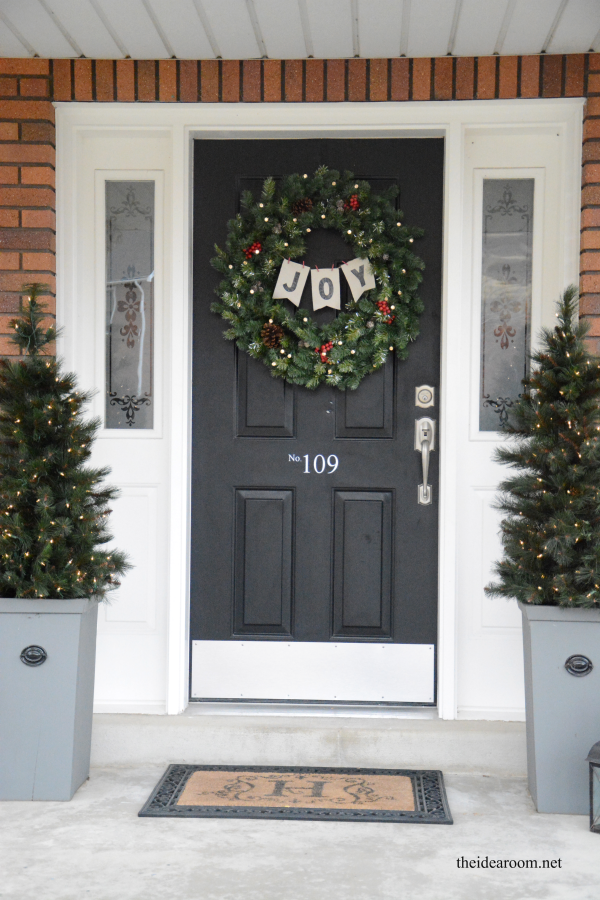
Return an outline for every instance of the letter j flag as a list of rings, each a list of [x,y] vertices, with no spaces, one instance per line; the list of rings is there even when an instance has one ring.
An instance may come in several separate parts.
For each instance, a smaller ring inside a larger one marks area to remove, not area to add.
[[[358,300],[361,295],[366,291],[375,287],[375,279],[368,259],[364,258],[357,258],[341,266],[351,291],[354,300]]]
[[[339,310],[341,301],[339,269],[335,268],[321,270],[315,269],[311,269],[311,280],[313,304],[313,309],[315,311],[324,307],[329,307]]]
[[[289,299],[295,306],[299,306],[304,288],[310,269],[298,263],[293,262],[289,260],[284,260],[281,266],[275,289],[273,295],[273,299]]]

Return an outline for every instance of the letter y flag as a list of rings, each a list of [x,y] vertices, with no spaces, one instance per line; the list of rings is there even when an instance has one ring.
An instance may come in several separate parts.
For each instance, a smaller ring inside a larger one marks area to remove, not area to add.
[[[357,258],[341,266],[351,291],[354,300],[358,300],[362,293],[375,287],[375,279],[368,259]]]

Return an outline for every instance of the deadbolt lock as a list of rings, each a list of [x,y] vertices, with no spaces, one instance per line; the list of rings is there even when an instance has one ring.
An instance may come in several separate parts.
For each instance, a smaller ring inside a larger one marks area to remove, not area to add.
[[[435,388],[427,385],[423,385],[415,387],[415,405],[420,408],[427,408],[435,406]]]

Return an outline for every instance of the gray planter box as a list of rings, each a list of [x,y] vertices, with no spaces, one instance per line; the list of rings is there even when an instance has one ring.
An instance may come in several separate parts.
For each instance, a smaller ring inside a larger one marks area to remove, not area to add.
[[[97,613],[98,603],[94,600],[58,600],[0,599],[0,800],[70,800],[77,789],[88,778],[90,754],[94,684]],[[22,651],[29,647],[42,647],[48,657],[40,665],[26,665],[21,658]]]
[[[538,812],[572,814],[589,814],[589,778],[586,758],[591,746],[600,739],[600,610],[571,609],[519,603],[523,618],[528,776],[530,791]],[[571,656],[586,656],[595,667],[588,674],[580,676],[570,674],[564,666]]]

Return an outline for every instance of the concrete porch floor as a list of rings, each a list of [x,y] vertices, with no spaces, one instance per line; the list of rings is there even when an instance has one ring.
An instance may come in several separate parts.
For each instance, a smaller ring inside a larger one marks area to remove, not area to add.
[[[137,814],[165,767],[149,764],[139,767],[95,768],[70,803],[33,802],[5,802],[0,804],[0,898],[42,897],[46,900],[226,900],[394,900],[530,900],[596,900],[600,894],[600,836],[591,834],[585,817],[536,814],[523,777],[444,773],[454,826],[321,822],[188,819],[138,819]],[[561,860],[560,869],[457,869],[457,857],[478,858]]]

